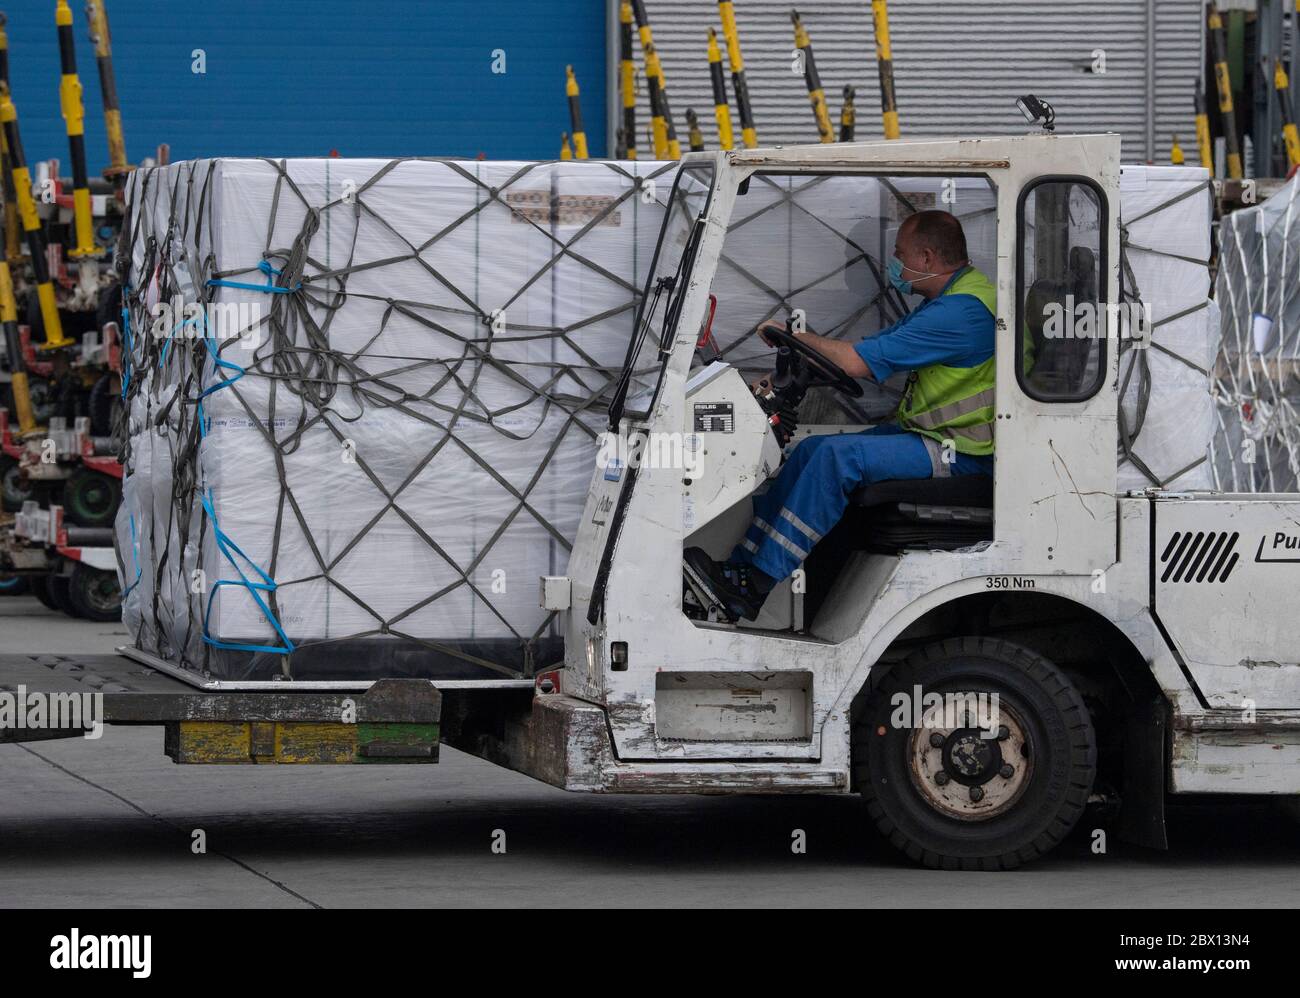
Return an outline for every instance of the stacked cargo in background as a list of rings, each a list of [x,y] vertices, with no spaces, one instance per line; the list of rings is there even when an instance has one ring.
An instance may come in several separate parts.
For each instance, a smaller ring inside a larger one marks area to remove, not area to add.
[[[1214,453],[1216,488],[1234,492],[1300,492],[1300,310],[1300,179],[1297,175],[1265,202],[1227,214],[1220,225],[1220,259],[1215,294],[1223,310],[1223,340],[1215,371],[1218,406]]]
[[[200,161],[137,172],[130,179],[126,481],[117,531],[131,641],[143,651],[217,678],[345,678],[404,675],[462,678],[527,675],[560,654],[556,621],[537,606],[537,576],[564,573],[606,416],[606,402],[627,350],[678,164],[648,162],[539,163],[321,159]],[[946,206],[965,221],[972,260],[988,273],[997,259],[992,187],[977,179],[908,178],[759,176],[749,185],[711,289],[718,301],[712,332],[723,357],[747,371],[768,371],[772,354],[751,333],[758,321],[802,309],[811,328],[852,341],[876,332],[902,315],[905,305],[883,278],[898,224],[912,210]],[[1198,446],[1172,409],[1208,400],[1208,384],[1188,382],[1151,360],[1151,391],[1136,452],[1161,473]],[[1130,249],[1140,291],[1160,315],[1205,297],[1202,284]],[[1161,209],[1161,223],[1181,225],[1175,237],[1134,224],[1132,241],[1195,257],[1209,229],[1197,195]],[[829,393],[816,422],[887,417],[898,384],[872,388],[856,409]],[[1159,169],[1125,170],[1125,197],[1146,212],[1194,181],[1162,182]],[[1156,329],[1156,342],[1181,355],[1206,339],[1205,309]],[[202,319],[162,310],[171,303],[205,305]]]

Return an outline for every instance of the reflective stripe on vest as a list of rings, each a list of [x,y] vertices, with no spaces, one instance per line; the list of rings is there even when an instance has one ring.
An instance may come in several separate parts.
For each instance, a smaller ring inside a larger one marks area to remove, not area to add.
[[[900,407],[899,422],[904,428],[937,440],[951,439],[958,452],[974,455],[989,455],[994,451],[995,361],[991,358],[968,369],[939,364],[931,365],[915,372]],[[944,294],[970,294],[980,302],[996,317],[996,289],[982,273],[970,266],[945,289]],[[923,406],[920,412],[913,408]]]

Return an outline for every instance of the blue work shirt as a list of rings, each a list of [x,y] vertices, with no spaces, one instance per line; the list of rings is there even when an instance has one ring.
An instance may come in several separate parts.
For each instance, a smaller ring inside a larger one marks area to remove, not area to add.
[[[942,294],[925,302],[896,323],[855,345],[855,349],[877,380],[882,382],[896,372],[917,370],[935,364],[964,368],[976,366],[993,357],[995,341],[995,318],[982,302],[971,294]],[[944,291],[969,268],[963,268],[953,274],[944,287]]]

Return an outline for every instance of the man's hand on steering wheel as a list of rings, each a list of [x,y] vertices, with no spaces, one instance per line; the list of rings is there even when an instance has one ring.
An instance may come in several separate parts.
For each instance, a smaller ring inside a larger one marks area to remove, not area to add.
[[[861,385],[837,363],[806,340],[791,332],[784,323],[768,320],[758,326],[755,331],[763,341],[779,350],[785,349],[789,353],[791,361],[804,367],[811,376],[803,387],[808,388],[827,386],[854,398],[860,398],[864,393]]]

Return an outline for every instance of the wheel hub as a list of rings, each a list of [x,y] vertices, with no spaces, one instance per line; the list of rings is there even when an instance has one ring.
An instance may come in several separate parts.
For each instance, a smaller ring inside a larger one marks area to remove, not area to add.
[[[921,726],[913,731],[908,746],[910,775],[914,786],[928,805],[948,816],[971,821],[986,820],[1009,810],[1028,787],[1034,763],[1029,730],[1020,717],[1004,703],[992,701],[989,694],[979,694],[989,709],[974,711],[971,693],[944,693],[942,702],[933,704],[923,713]]]

